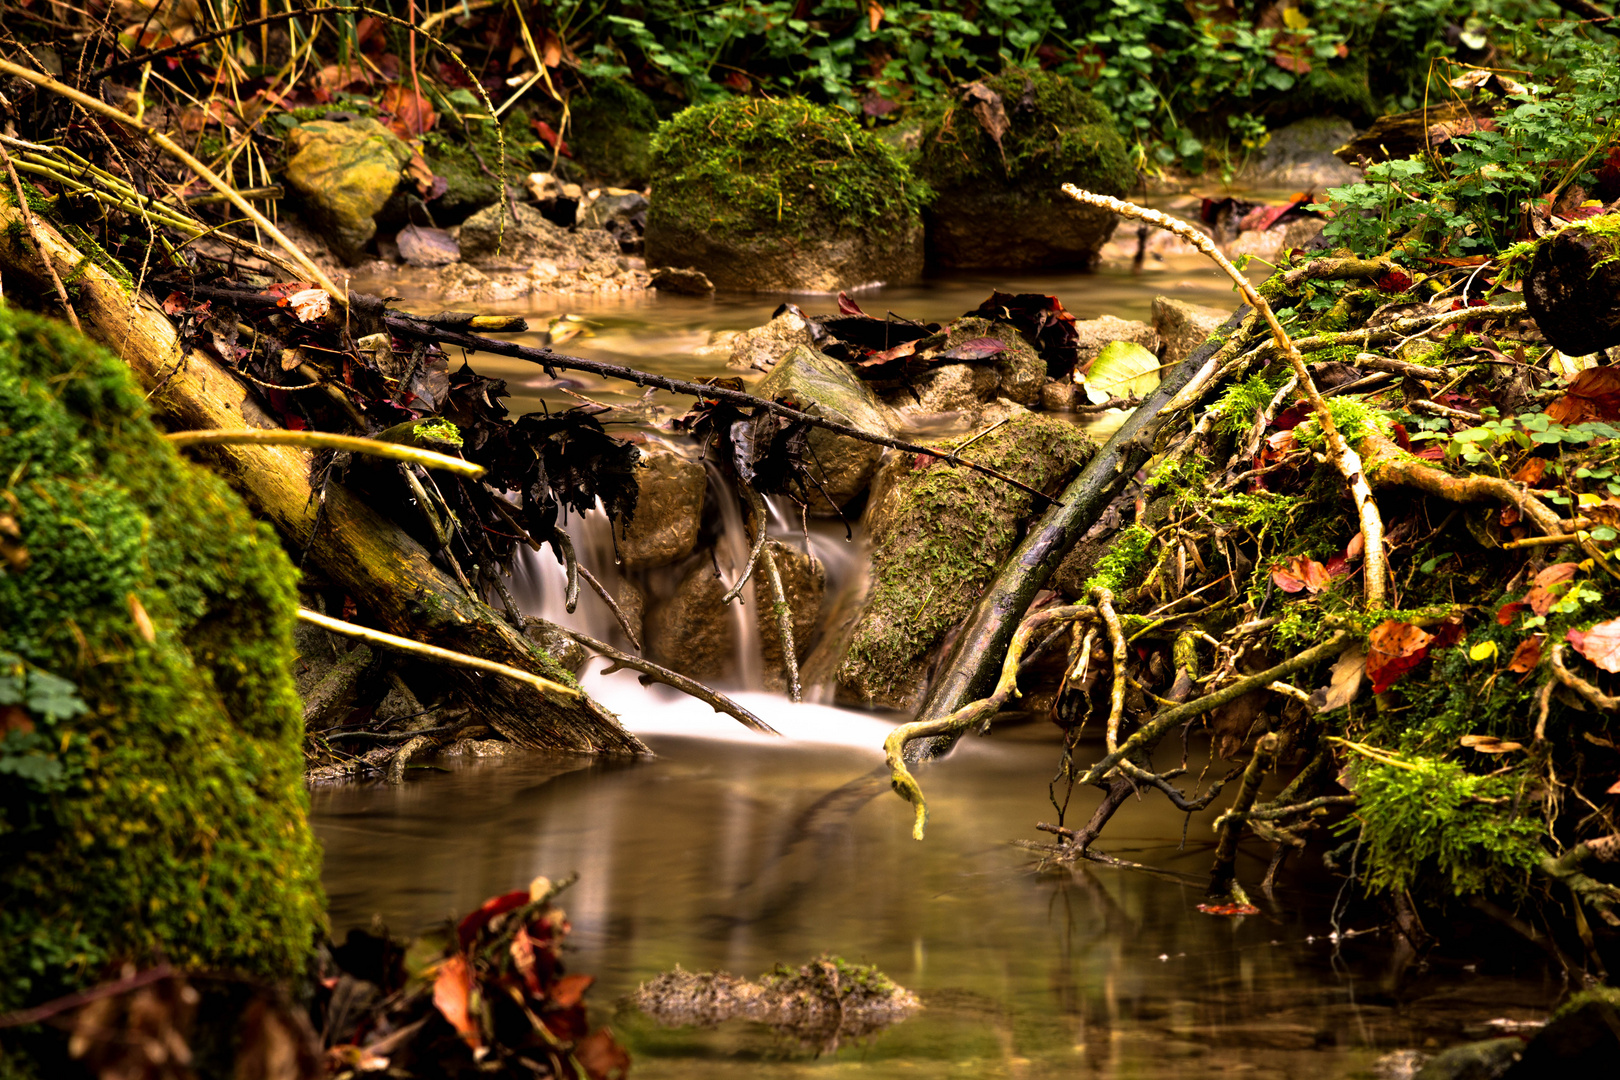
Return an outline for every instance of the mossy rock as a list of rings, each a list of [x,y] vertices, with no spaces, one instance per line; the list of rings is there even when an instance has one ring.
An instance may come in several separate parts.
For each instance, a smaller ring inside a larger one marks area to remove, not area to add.
[[[599,181],[612,186],[640,189],[648,184],[652,167],[652,135],[659,123],[659,117],[650,99],[637,88],[621,82],[607,82],[593,87],[589,96],[570,101],[570,128],[567,137],[580,164]]]
[[[765,398],[790,401],[811,415],[884,437],[893,434],[894,418],[849,365],[801,344],[789,350],[753,392]],[[882,453],[881,447],[814,428],[807,436],[809,469],[819,486],[812,485],[806,499],[811,512],[819,516],[837,516],[868,486]]]
[[[919,277],[922,265],[921,206],[927,194],[895,151],[842,113],[799,99],[736,98],[689,108],[658,128],[652,143],[652,200],[645,233],[648,264],[698,268],[722,290],[828,292],[873,282],[906,283]]]
[[[304,969],[322,914],[318,850],[306,821],[301,708],[289,670],[297,598],[294,571],[275,537],[218,478],[182,460],[151,425],[143,398],[120,360],[56,323],[0,307],[0,510],[11,559],[0,559],[0,701],[58,676],[81,706],[0,705],[6,736],[0,747],[0,878],[0,1011],[35,1002],[103,977],[119,963],[169,962],[269,979],[285,979]]]
[[[924,693],[930,656],[951,628],[965,617],[1019,538],[1022,527],[1035,510],[1034,497],[980,473],[904,454],[889,458],[875,483],[866,519],[873,545],[871,588],[837,673],[840,700],[913,711]],[[1056,493],[1096,452],[1095,443],[1071,423],[1025,412],[974,443],[967,456],[1047,493]]]
[[[286,184],[298,193],[315,224],[320,227],[333,249],[346,263],[358,263],[377,230],[375,219],[395,193],[413,153],[396,135],[373,119],[363,118],[345,122],[324,120],[301,124],[287,132],[288,158],[285,173]]]
[[[1008,125],[999,146],[976,117],[970,100],[935,106],[928,117],[915,169],[937,194],[927,213],[929,260],[945,267],[1019,269],[1091,265],[1115,225],[1113,214],[1075,202],[1060,191],[1065,181],[1102,194],[1123,198],[1136,179],[1109,112],[1071,81],[1052,74],[1012,68],[981,83],[1000,98]]]

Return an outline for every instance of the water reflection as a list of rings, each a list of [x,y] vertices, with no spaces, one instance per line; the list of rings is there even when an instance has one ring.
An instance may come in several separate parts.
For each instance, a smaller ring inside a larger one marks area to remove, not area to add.
[[[878,965],[925,1000],[924,1013],[870,1041],[812,1063],[762,1030],[741,1023],[710,1032],[662,1031],[629,1012],[611,1021],[637,1054],[637,1076],[777,1076],[855,1069],[884,1076],[1216,1076],[1243,1069],[1278,1077],[1340,1077],[1367,1068],[1382,1050],[1457,1037],[1465,1019],[1537,1015],[1559,990],[1537,981],[1449,975],[1415,1001],[1398,999],[1387,979],[1388,942],[1376,934],[1336,946],[1324,937],[1331,888],[1290,893],[1263,916],[1235,922],[1195,912],[1211,845],[1196,835],[1178,852],[1179,819],[1153,804],[1129,805],[1110,827],[1109,850],[1164,869],[1162,877],[1102,868],[1037,875],[1027,854],[1006,844],[1051,812],[1044,795],[1055,747],[1044,741],[977,740],[925,776],[934,813],[926,843],[909,839],[909,808],[889,794],[870,749],[649,737],[661,757],[633,764],[535,756],[459,766],[400,787],[356,786],[315,791],[313,817],[326,847],[333,925],[339,929],[380,915],[396,929],[417,930],[538,875],[582,874],[565,903],[575,927],[576,969],[599,976],[595,1001],[605,1007],[661,970],[721,968],[749,976],[826,951]],[[1258,854],[1242,870],[1253,880],[1263,869]],[[629,718],[641,731],[657,725],[651,715]]]

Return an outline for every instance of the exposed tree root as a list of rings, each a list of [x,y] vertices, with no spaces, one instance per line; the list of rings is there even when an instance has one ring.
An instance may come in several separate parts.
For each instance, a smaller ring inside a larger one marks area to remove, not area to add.
[[[1206,891],[1208,898],[1224,900],[1230,897],[1242,903],[1243,897],[1236,890],[1234,863],[1238,844],[1264,775],[1274,763],[1283,743],[1282,737],[1276,732],[1270,732],[1260,738],[1246,768],[1232,805],[1215,823],[1219,837],[1209,884]]]
[[[1412,456],[1383,436],[1371,433],[1361,443],[1369,451],[1368,473],[1379,485],[1396,484],[1413,488],[1453,503],[1496,501],[1516,507],[1546,535],[1563,535],[1565,530],[1560,516],[1521,486],[1501,478],[1481,475],[1455,476]]]

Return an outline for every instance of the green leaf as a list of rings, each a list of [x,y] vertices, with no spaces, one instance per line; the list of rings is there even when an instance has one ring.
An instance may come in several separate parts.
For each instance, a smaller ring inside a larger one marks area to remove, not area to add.
[[[1159,360],[1155,355],[1140,344],[1118,341],[1114,341],[1105,346],[1094,360],[1084,380],[1085,393],[1092,404],[1100,404],[1114,397],[1144,397],[1159,386]]]

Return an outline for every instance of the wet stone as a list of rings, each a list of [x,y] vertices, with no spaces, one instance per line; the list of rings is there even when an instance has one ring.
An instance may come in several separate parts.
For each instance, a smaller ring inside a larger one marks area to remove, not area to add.
[[[642,446],[642,467],[635,473],[639,491],[636,512],[630,521],[616,528],[615,537],[621,562],[626,570],[651,569],[678,561],[691,553],[697,541],[707,480],[705,467],[666,447],[648,444]]]

